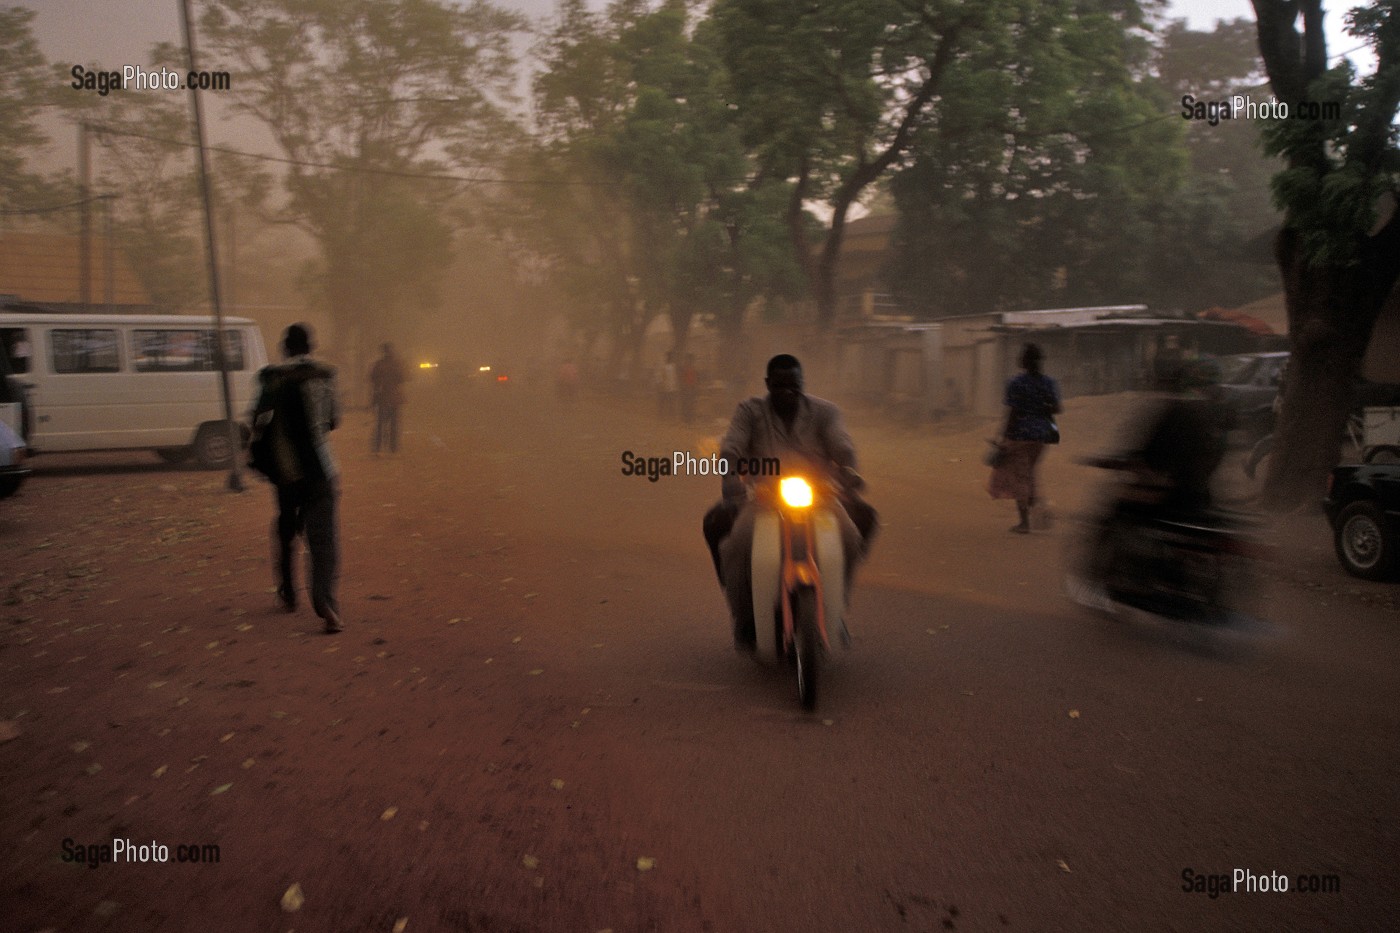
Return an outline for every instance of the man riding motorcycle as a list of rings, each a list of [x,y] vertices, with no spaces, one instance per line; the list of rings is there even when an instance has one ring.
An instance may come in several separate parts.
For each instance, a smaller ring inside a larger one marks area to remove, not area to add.
[[[804,394],[801,364],[793,355],[781,354],[768,361],[765,382],[769,394],[741,402],[721,443],[720,456],[724,463],[722,498],[704,517],[704,532],[721,586],[725,591],[734,624],[735,645],[742,650],[754,650],[756,639],[751,582],[751,557],[755,513],[753,504],[747,498],[744,467],[776,457],[782,475],[800,474],[834,481],[842,509],[835,510],[841,533],[845,561],[846,593],[856,564],[865,554],[876,529],[877,513],[856,494],[864,484],[856,470],[855,448],[835,404]]]
[[[1173,372],[1159,375],[1157,388],[1163,392],[1139,413],[1137,437],[1124,452],[1091,464],[1117,470],[1124,478],[1111,487],[1110,494],[1089,534],[1085,579],[1074,584],[1070,595],[1087,605],[1109,609],[1111,594],[1174,592],[1182,588],[1183,550],[1141,550],[1151,542],[1179,542],[1181,534],[1187,534],[1192,552],[1203,553],[1232,526],[1215,510],[1210,482],[1226,453],[1226,438],[1233,425],[1233,413],[1219,399],[1219,367],[1211,360],[1187,363]],[[1209,589],[1192,593],[1211,606],[1230,594]],[[1144,563],[1143,554],[1158,555]],[[1162,538],[1163,529],[1175,530]]]

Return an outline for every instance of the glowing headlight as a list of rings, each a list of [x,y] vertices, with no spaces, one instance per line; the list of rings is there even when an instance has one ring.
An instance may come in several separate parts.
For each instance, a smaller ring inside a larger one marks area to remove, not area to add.
[[[780,495],[786,505],[796,508],[805,508],[811,506],[813,499],[813,493],[810,484],[804,479],[800,477],[789,477],[780,480]]]

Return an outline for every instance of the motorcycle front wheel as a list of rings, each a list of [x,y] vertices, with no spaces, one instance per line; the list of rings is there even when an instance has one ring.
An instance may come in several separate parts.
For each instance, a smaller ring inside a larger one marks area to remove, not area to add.
[[[794,652],[799,699],[803,708],[809,710],[814,709],[816,704],[820,657],[820,636],[818,631],[816,595],[814,588],[803,587],[793,594]]]

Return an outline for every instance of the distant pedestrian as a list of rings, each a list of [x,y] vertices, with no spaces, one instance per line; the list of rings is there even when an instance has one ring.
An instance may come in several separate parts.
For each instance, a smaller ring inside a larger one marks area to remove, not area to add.
[[[404,401],[403,386],[407,378],[402,362],[394,353],[393,344],[386,342],[381,345],[381,356],[372,367],[369,377],[371,385],[371,400],[376,418],[372,441],[372,452],[377,455],[383,446],[392,453],[397,453],[399,437],[399,411]]]
[[[338,580],[337,473],[327,434],[337,427],[339,417],[334,368],[310,357],[311,337],[308,326],[295,323],[287,328],[282,343],[285,362],[264,367],[259,373],[260,392],[253,413],[255,451],[265,447],[267,452],[260,468],[275,483],[278,514],[273,526],[278,572],[277,596],[287,612],[295,611],[297,603],[294,568],[295,539],[304,533],[311,558],[311,595],[314,610],[324,621],[327,634],[343,631],[336,593]]]
[[[679,383],[681,414],[683,421],[687,423],[692,423],[695,416],[695,409],[698,392],[699,375],[695,365],[693,354],[685,353],[679,375]]]
[[[556,396],[564,405],[572,405],[577,396],[580,376],[578,367],[573,358],[569,357],[562,362],[557,370],[555,387],[556,391]]]
[[[676,404],[679,388],[679,377],[674,352],[667,352],[664,363],[658,368],[655,379],[658,396],[658,415],[664,419],[674,417],[676,410]]]
[[[1005,397],[1008,414],[1001,436],[997,441],[999,453],[994,466],[989,491],[994,498],[1011,498],[1016,500],[1020,521],[1010,531],[1024,535],[1031,530],[1031,511],[1039,502],[1036,472],[1045,445],[1060,442],[1059,430],[1053,417],[1061,411],[1060,391],[1056,381],[1042,372],[1043,353],[1036,344],[1026,344],[1019,360],[1023,372],[1007,382]]]

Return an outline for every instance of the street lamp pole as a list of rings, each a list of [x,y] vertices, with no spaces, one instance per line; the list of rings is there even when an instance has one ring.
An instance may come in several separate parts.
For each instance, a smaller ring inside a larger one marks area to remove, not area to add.
[[[224,347],[225,335],[222,309],[218,259],[201,101],[197,86],[190,81],[190,89],[198,152],[198,168],[204,207],[206,244],[212,305],[214,310],[215,336],[213,342],[214,356],[220,375],[224,416],[227,428],[230,454],[229,489],[236,492],[244,491],[239,462],[243,445],[239,428],[233,417],[227,358]],[[185,39],[189,73],[196,72],[196,50],[188,0],[180,0],[180,10]]]

